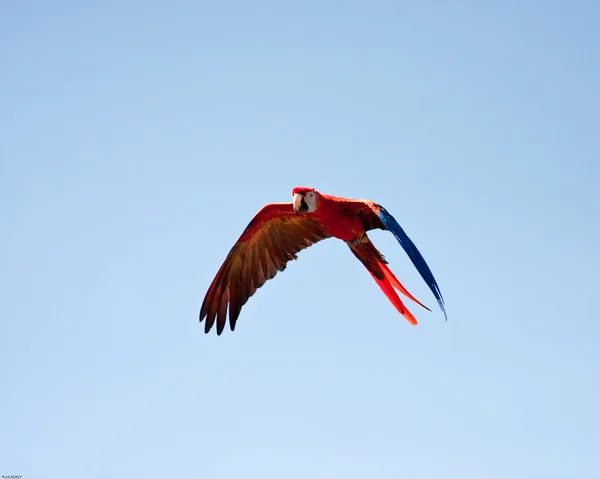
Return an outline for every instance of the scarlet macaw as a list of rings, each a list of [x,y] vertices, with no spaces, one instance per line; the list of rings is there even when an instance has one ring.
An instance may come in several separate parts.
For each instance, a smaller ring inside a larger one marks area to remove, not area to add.
[[[355,256],[361,261],[384,293],[395,307],[411,324],[416,325],[417,321],[401,301],[394,287],[416,303],[431,311],[407,291],[390,270],[384,257],[375,247],[365,232],[376,228],[390,231],[397,239],[435,296],[447,320],[443,297],[431,270],[417,248],[394,218],[382,206],[367,200],[354,200],[322,194],[313,188],[297,187],[292,190],[293,202],[266,204],[253,218],[229,253],[209,288],[202,305],[199,318],[202,322],[206,317],[205,332],[209,332],[216,320],[218,336],[224,330],[228,308],[230,327],[233,332],[243,305],[267,281],[286,268],[287,262],[297,258],[296,253],[326,238],[334,237],[346,242]]]

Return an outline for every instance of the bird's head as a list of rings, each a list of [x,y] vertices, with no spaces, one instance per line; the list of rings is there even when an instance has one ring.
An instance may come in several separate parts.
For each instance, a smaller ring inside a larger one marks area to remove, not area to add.
[[[319,205],[321,195],[313,188],[303,187],[297,187],[292,190],[293,200],[293,206],[296,214],[303,214],[315,212]]]

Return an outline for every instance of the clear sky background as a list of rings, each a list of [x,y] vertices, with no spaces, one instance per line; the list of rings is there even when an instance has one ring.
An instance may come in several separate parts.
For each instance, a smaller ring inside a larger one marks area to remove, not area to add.
[[[0,473],[32,478],[332,478],[592,478],[600,475],[600,323],[599,319],[600,169],[600,5],[592,1],[335,2],[55,1],[1,2],[0,17]],[[434,309],[431,313],[411,305],[421,325],[413,328],[397,313],[344,243],[330,239],[300,253],[299,260],[256,293],[243,310],[235,333],[205,335],[197,316],[207,287],[240,232],[264,203],[290,200],[292,187],[313,186],[325,193],[380,202],[398,219],[429,262],[447,302],[448,322],[392,234],[378,230],[370,235],[407,289]]]

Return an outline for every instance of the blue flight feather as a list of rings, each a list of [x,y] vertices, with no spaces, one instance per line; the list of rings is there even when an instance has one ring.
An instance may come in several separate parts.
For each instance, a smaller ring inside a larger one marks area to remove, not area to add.
[[[376,205],[379,211],[376,213],[388,231],[392,233],[403,248],[422,277],[429,287],[436,298],[440,307],[443,312],[447,321],[447,316],[445,308],[445,304],[439,287],[430,269],[425,260],[415,245],[395,219],[385,208],[380,205]]]

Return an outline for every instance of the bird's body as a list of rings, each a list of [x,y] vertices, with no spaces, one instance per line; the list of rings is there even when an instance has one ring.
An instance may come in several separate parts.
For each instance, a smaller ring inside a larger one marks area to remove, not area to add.
[[[208,333],[216,321],[218,335],[224,330],[228,309],[231,329],[235,329],[236,321],[244,304],[263,284],[285,268],[288,261],[297,258],[296,253],[321,240],[332,237],[345,241],[355,256],[362,262],[384,293],[400,313],[412,324],[417,324],[416,320],[404,305],[396,293],[395,288],[412,300],[426,308],[405,289],[389,269],[385,259],[368,238],[367,231],[374,229],[389,230],[395,235],[433,292],[445,314],[444,304],[437,283],[420,253],[392,216],[381,206],[367,200],[354,200],[322,194],[312,188],[298,187],[291,191],[295,201],[288,203],[276,203],[265,205],[250,222],[228,255],[209,288],[200,311],[200,322],[206,318],[205,329]]]

